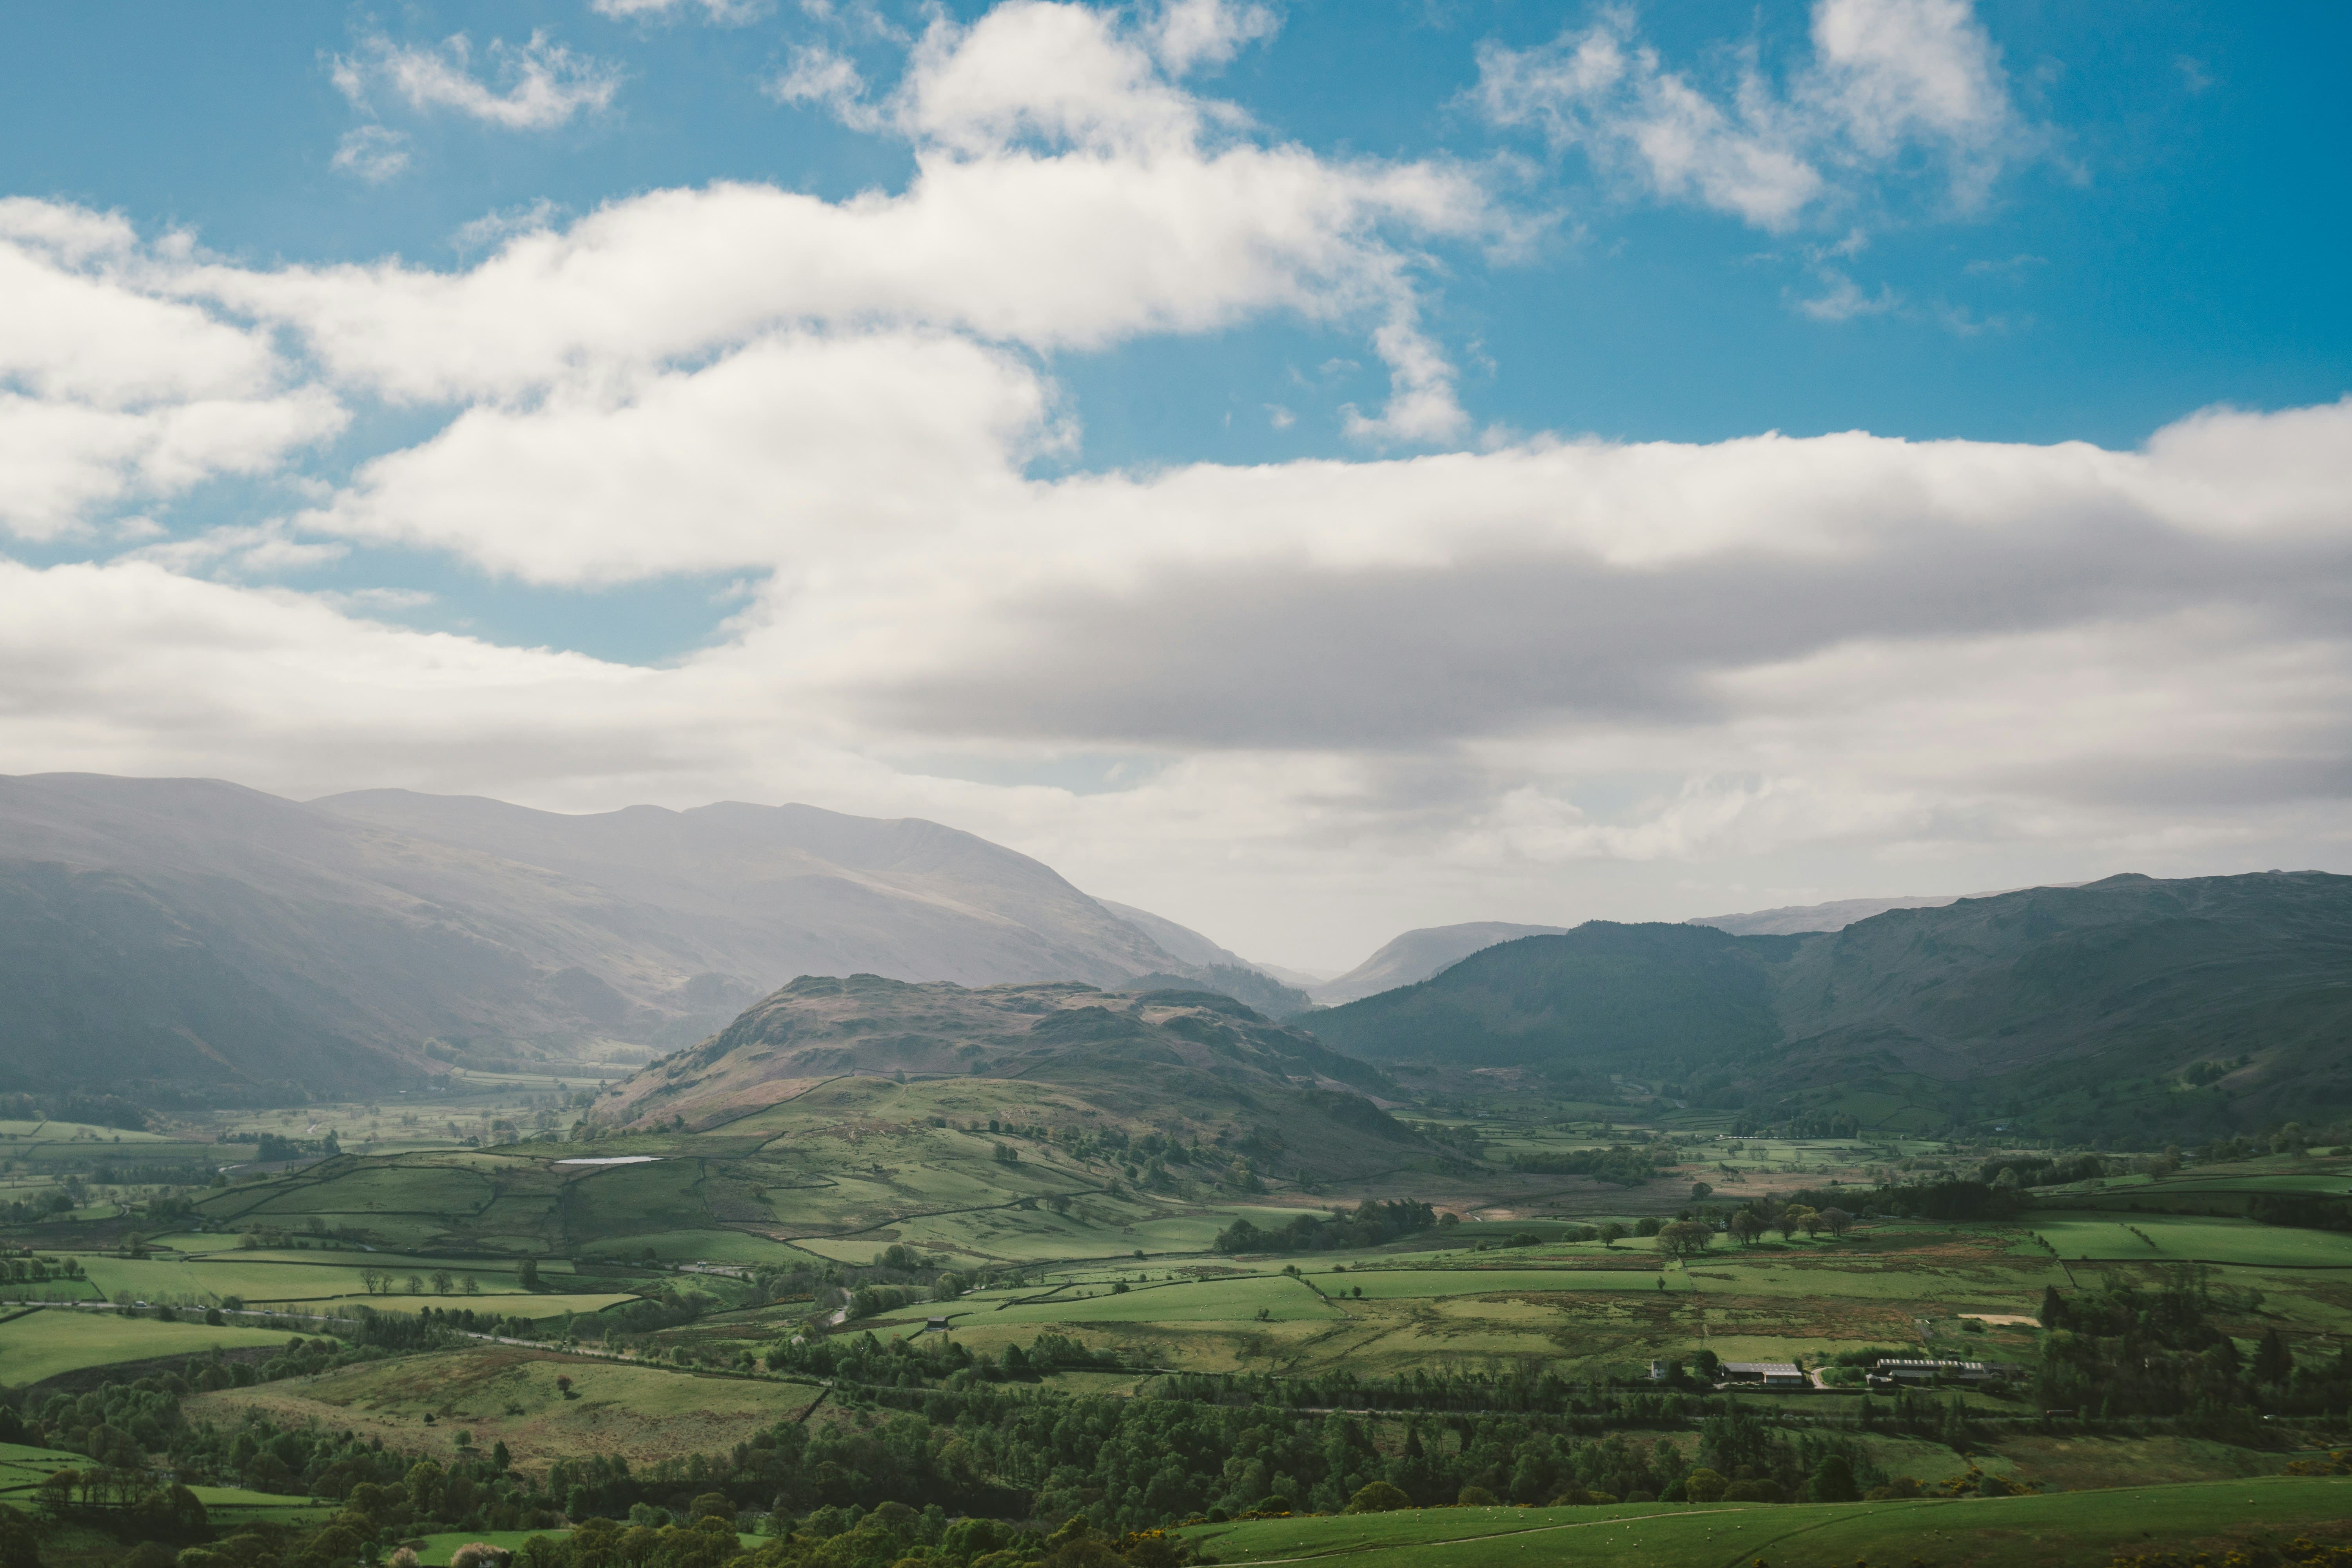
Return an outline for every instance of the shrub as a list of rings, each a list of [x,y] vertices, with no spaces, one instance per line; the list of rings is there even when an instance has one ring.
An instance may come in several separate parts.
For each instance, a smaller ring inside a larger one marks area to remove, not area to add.
[[[1496,1505],[1496,1500],[1493,1493],[1482,1487],[1473,1485],[1463,1488],[1457,1495],[1456,1507],[1491,1507]]]
[[[1359,1489],[1350,1500],[1344,1510],[1349,1513],[1363,1513],[1391,1511],[1412,1507],[1411,1500],[1401,1489],[1386,1481],[1374,1481]]]

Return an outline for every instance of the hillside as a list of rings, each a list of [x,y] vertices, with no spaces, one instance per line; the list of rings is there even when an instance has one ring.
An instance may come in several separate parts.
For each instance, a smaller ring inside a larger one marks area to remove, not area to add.
[[[1318,1175],[1390,1167],[1429,1149],[1365,1097],[1399,1093],[1378,1069],[1333,1051],[1309,1033],[1272,1023],[1238,1003],[1193,990],[1118,994],[1072,983],[968,988],[946,983],[911,984],[864,973],[845,978],[802,976],[761,1002],[708,1041],[640,1071],[597,1107],[596,1121],[612,1127],[717,1128],[832,1079],[854,1075],[940,1077],[1050,1086],[1073,1092],[1117,1121],[1258,1129]]]
[[[1373,1060],[1542,1067],[1556,1073],[1702,1078],[1740,1105],[1897,1078],[1979,1086],[1982,1107],[2029,1119],[2062,1092],[2104,1103],[2127,1079],[2149,1086],[2129,1116],[2150,1126],[2218,1125],[2312,1112],[2352,1099],[2352,878],[2307,871],[2165,881],[2127,875],[2077,888],[2043,888],[1875,915],[1828,934],[1736,937],[1709,926],[1583,926],[1563,937],[1531,937],[1484,951],[1425,982],[1313,1016],[1313,1031],[1336,1047]],[[2210,1093],[2164,1078],[2199,1062],[2232,1067]]]
[[[1539,1067],[1568,1072],[1655,1071],[1697,1049],[1708,1062],[1761,1050],[1780,1039],[1769,973],[1794,951],[1794,938],[1738,938],[1706,926],[1593,921],[1560,934],[1529,936],[1482,949],[1428,980],[1312,1015],[1306,1026],[1334,1047],[1372,1061],[1413,1061],[1494,1067]]]
[[[936,823],[858,818],[806,807],[723,804],[678,813],[648,806],[575,817],[477,799],[375,791],[302,804],[221,782],[56,774],[0,779],[0,1089],[192,1087],[224,1095],[395,1086],[459,1063],[543,1059],[635,1064],[654,1050],[704,1037],[791,974],[824,970],[968,983],[1075,979],[1106,984],[1187,966],[1037,861]]]
[[[1473,953],[1501,942],[1539,934],[1559,934],[1566,928],[1494,921],[1480,921],[1409,931],[1390,941],[1357,967],[1338,977],[1307,987],[1315,1001],[1336,1005],[1426,979]]]

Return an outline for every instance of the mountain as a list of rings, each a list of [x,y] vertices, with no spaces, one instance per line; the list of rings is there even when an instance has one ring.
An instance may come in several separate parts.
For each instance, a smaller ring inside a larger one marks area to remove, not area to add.
[[[219,782],[55,774],[0,779],[0,1089],[196,1087],[228,1094],[371,1089],[412,1082],[455,1061],[640,1061],[652,1050],[702,1038],[793,973],[867,971],[920,982],[1118,981],[1183,966],[1146,935],[1030,858],[929,821],[866,819],[807,807],[726,804],[677,812],[647,806],[576,817],[477,799],[378,790],[302,804]]]
[[[1732,1087],[1730,1103],[1894,1077],[1977,1086],[2027,1119],[2061,1092],[2104,1103],[2125,1081],[2151,1085],[2134,1116],[2152,1125],[2306,1113],[2352,1099],[2352,877],[2278,872],[2167,881],[2126,875],[2075,888],[2042,888],[1877,914],[1830,933],[1738,937],[1706,925],[1588,926],[1489,948],[1426,982],[1314,1015],[1313,1032],[1337,1048],[1374,1060],[1543,1067],[1562,1075],[1626,1073]],[[2166,1076],[2200,1063],[2221,1081],[2211,1096]]]
[[[1709,926],[1736,935],[1780,935],[1838,931],[1849,925],[1891,910],[1944,907],[1957,901],[1957,896],[1845,900],[1808,906],[1790,906],[1752,912],[1694,918],[1683,923]]]
[[[1307,1010],[1315,1005],[1307,993],[1269,966],[1253,963],[1191,929],[1145,910],[1098,898],[1096,902],[1137,928],[1181,963],[1171,971],[1131,977],[1118,988],[1130,991],[1196,985],[1239,1001],[1270,1016],[1284,1017]]]
[[[1485,947],[1427,980],[1317,1013],[1303,1025],[1336,1048],[1370,1061],[1418,1061],[1487,1067],[1537,1067],[1603,1071],[1642,1069],[1699,1041],[1712,1058],[1761,1049],[1780,1038],[1769,970],[1786,962],[1796,943],[1790,938],[1741,938],[1705,926],[1592,921],[1566,932],[1528,936]]]
[[[1567,928],[1484,921],[1409,931],[1385,944],[1360,965],[1339,977],[1307,988],[1316,1001],[1335,1005],[1424,980],[1475,952],[1495,944],[1538,934],[1558,934]]]
[[[1434,1152],[1367,1098],[1401,1092],[1379,1069],[1339,1054],[1305,1031],[1275,1024],[1239,1004],[1192,990],[1118,995],[1076,983],[966,987],[946,983],[912,984],[857,973],[845,978],[803,976],[768,996],[708,1041],[641,1070],[598,1107],[595,1119],[604,1125],[716,1127],[843,1075],[907,1075],[1014,1080],[1067,1089],[1114,1119],[1255,1127],[1280,1143],[1287,1160],[1322,1175],[1389,1169]]]

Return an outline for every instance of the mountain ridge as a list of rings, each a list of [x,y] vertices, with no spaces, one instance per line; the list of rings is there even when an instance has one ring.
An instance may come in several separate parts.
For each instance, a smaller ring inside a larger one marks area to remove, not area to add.
[[[485,799],[367,790],[300,803],[222,781],[66,774],[0,777],[0,998],[15,1004],[0,1030],[0,1089],[146,1085],[240,1094],[411,1085],[464,1060],[602,1060],[625,1068],[654,1051],[701,1039],[793,973],[874,971],[915,980],[1102,982],[1185,966],[1034,858],[940,824],[729,802],[680,813],[649,805],[576,817]]]
[[[1732,1092],[1728,1104],[1907,1074],[1924,1081],[1994,1086],[2030,1113],[2035,1094],[2108,1095],[2120,1079],[2154,1083],[2200,1061],[2236,1062],[2219,1100],[2158,1096],[2145,1110],[2150,1120],[2247,1118],[2352,1099],[2352,876],[2271,872],[2167,881],[2130,874],[2074,888],[2039,888],[1878,914],[1833,932],[1739,936],[1700,924],[1588,925],[1490,947],[1420,983],[1315,1015],[1308,1025],[1334,1047],[1379,1062],[1536,1067],[1568,1075],[1672,1077]]]

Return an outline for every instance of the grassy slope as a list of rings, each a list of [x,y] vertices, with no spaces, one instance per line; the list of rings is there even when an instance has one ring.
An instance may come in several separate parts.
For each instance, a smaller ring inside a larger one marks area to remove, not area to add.
[[[802,1383],[703,1375],[505,1346],[484,1346],[348,1367],[310,1377],[196,1395],[184,1405],[191,1419],[217,1419],[252,1409],[285,1422],[317,1419],[428,1454],[454,1456],[456,1433],[468,1430],[481,1449],[504,1440],[519,1461],[538,1467],[558,1458],[596,1452],[620,1454],[635,1464],[698,1452],[720,1452],[808,1406],[818,1391]],[[574,1381],[571,1398],[556,1386],[559,1375]]]
[[[0,1384],[20,1385],[86,1368],[163,1356],[205,1354],[214,1348],[283,1347],[289,1336],[284,1331],[127,1319],[114,1313],[44,1310],[0,1325]]]
[[[1363,1516],[1258,1521],[1188,1531],[1223,1563],[1268,1563],[1347,1553],[1350,1561],[1407,1568],[1424,1563],[1447,1568],[1519,1568],[1564,1559],[1622,1568],[1735,1568],[1761,1559],[1778,1567],[1924,1559],[1940,1568],[2025,1568],[2055,1563],[2099,1563],[2115,1548],[2175,1546],[2217,1537],[2244,1540],[2262,1531],[2282,1538],[2307,1530],[2340,1534],[2352,1528],[2352,1480],[2263,1478],[2025,1497],[1845,1505],[1741,1506],[1623,1505],[1595,1509],[1444,1509]]]

